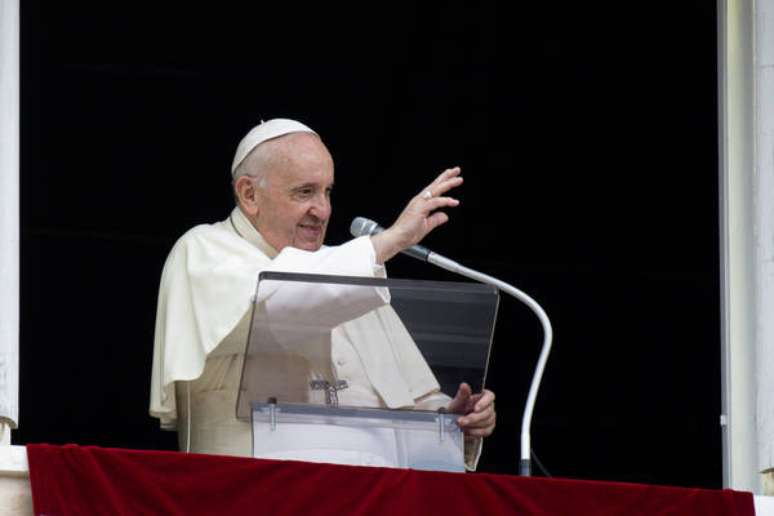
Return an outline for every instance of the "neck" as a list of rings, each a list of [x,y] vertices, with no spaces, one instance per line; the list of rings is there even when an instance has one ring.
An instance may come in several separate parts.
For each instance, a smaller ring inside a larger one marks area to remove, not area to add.
[[[230,216],[230,220],[233,228],[237,233],[241,237],[252,244],[262,252],[272,259],[278,255],[278,251],[267,242],[258,231],[252,222],[240,207],[236,207],[232,212]]]

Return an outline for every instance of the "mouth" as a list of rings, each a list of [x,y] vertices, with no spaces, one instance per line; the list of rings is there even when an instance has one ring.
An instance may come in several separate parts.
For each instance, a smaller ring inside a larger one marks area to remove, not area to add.
[[[299,224],[299,227],[303,236],[307,238],[318,238],[322,232],[322,226],[318,224]]]

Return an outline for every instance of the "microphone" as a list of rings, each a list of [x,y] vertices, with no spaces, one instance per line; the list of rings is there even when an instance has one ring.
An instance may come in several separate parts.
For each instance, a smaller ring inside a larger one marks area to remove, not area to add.
[[[363,217],[356,217],[352,222],[350,228],[350,233],[355,237],[375,235],[385,230],[374,221]],[[401,251],[402,253],[425,262],[429,261],[430,255],[433,254],[430,250],[423,246],[418,245],[414,245]]]
[[[415,245],[401,251],[405,254],[476,281],[491,285],[517,299],[529,307],[539,320],[543,328],[543,343],[528,394],[522,419],[519,470],[519,474],[523,476],[531,476],[531,422],[537,395],[544,371],[552,345],[553,331],[549,318],[541,306],[528,295],[519,289],[496,278],[466,267],[446,257],[439,255],[420,245]],[[350,231],[354,237],[374,235],[385,230],[372,220],[362,217],[356,217],[351,224]]]

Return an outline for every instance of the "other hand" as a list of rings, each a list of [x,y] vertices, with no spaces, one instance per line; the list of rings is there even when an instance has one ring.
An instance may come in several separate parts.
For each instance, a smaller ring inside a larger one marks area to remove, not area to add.
[[[495,394],[486,388],[481,393],[473,394],[470,386],[463,382],[459,387],[458,392],[449,404],[447,410],[452,413],[462,414],[458,419],[458,423],[467,437],[487,437],[493,432],[496,422],[496,415],[494,407]]]

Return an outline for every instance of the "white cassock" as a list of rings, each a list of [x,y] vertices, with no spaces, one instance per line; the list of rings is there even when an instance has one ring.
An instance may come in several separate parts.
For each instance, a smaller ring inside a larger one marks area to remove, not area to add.
[[[259,273],[265,270],[370,277],[384,277],[384,267],[377,264],[370,237],[357,238],[345,244],[312,252],[287,247],[279,253],[266,242],[237,207],[226,221],[194,227],[179,239],[168,256],[162,275],[157,309],[151,389],[150,414],[159,418],[163,429],[178,430],[180,448],[199,453],[252,456],[252,424],[236,419],[235,411],[250,320],[251,303]],[[337,394],[341,405],[374,407],[435,409],[449,402],[398,316],[386,303],[388,296],[379,289],[356,289],[361,298],[339,310],[314,310],[329,305],[318,287],[312,296],[294,294],[271,297],[277,314],[289,298],[303,304],[332,329],[329,346],[309,347],[303,368],[304,380],[330,376],[347,382],[348,387]],[[363,445],[374,448],[368,453],[346,449],[321,451],[312,444],[304,450],[304,439],[295,438],[287,450],[255,450],[255,456],[359,464],[390,465],[389,450],[378,437],[366,436]],[[474,468],[481,453],[481,439],[465,444],[466,467]],[[319,391],[309,391],[307,400],[318,402]],[[342,444],[362,438],[357,436],[341,436]],[[336,317],[351,321],[339,326]],[[293,312],[305,309],[294,305]]]

